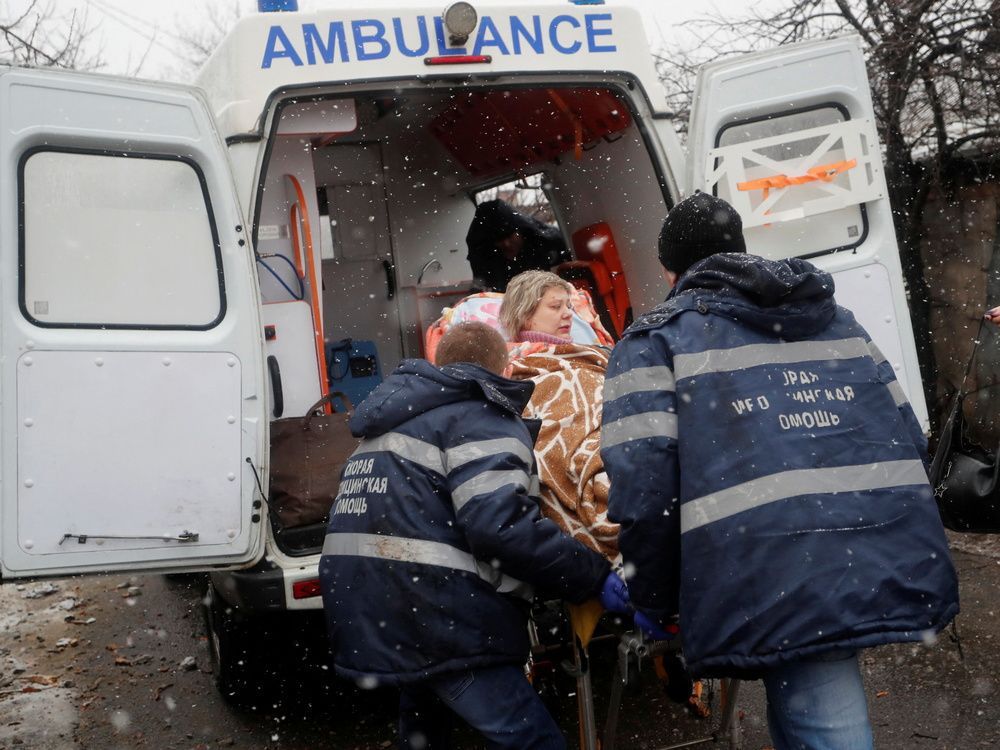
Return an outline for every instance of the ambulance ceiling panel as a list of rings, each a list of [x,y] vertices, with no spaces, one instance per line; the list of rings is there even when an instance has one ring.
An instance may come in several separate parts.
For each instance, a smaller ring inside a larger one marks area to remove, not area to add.
[[[539,88],[470,92],[454,97],[451,104],[436,116],[430,125],[431,131],[459,163],[474,177],[489,177],[520,170],[533,164],[549,161],[569,152],[579,159],[584,151],[604,138],[612,138],[631,124],[628,108],[610,91],[598,89],[563,89]]]

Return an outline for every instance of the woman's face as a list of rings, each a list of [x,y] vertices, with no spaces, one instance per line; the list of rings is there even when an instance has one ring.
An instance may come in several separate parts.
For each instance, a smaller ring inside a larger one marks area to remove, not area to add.
[[[529,330],[569,339],[572,317],[572,310],[570,294],[567,290],[557,287],[548,287],[526,323],[525,330]]]

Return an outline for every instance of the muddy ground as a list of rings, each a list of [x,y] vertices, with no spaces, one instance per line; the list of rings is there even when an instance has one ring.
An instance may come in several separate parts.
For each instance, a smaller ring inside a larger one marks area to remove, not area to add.
[[[258,748],[374,750],[394,746],[394,697],[390,691],[365,693],[330,679],[320,664],[308,670],[294,665],[269,680],[255,711],[236,710],[221,698],[213,683],[201,607],[205,583],[201,576],[118,576],[64,579],[0,586],[0,749],[75,750],[82,748]],[[862,660],[877,748],[992,748],[1000,745],[1000,537],[951,536],[960,581],[963,612],[954,631],[945,631],[936,645],[900,645],[866,652]],[[712,734],[714,719],[699,720],[668,700],[648,665],[635,689],[625,693],[617,747],[650,750]],[[743,746],[749,750],[769,747],[760,684],[744,684],[740,699]],[[592,649],[598,723],[603,726],[615,653],[612,644]],[[577,745],[576,710],[573,681],[558,679],[551,705],[573,747]],[[461,748],[477,748],[475,737],[463,732],[455,745]],[[262,659],[281,644],[261,643]],[[319,620],[301,627],[321,627]]]

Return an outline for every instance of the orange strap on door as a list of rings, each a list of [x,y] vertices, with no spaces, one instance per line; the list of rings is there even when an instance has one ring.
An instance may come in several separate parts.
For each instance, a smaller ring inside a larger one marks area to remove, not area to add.
[[[284,175],[294,189],[295,197],[291,212],[291,221],[301,223],[301,236],[306,267],[309,279],[310,295],[310,303],[312,314],[317,367],[322,397],[329,393],[326,369],[324,340],[322,322],[322,313],[319,306],[319,296],[320,282],[315,262],[312,238],[305,196],[300,183],[297,178],[291,175]],[[328,403],[325,411],[330,414],[330,408]]]
[[[294,264],[296,273],[300,280],[305,278],[305,272],[303,267],[301,246],[299,234],[299,210],[298,203],[294,203],[291,207],[290,216],[291,235],[294,254]]]
[[[856,158],[834,163],[812,167],[803,175],[791,177],[783,174],[737,183],[737,190],[742,191],[762,190],[764,200],[768,198],[771,189],[778,189],[815,182],[831,182],[833,178],[844,172],[857,166]]]

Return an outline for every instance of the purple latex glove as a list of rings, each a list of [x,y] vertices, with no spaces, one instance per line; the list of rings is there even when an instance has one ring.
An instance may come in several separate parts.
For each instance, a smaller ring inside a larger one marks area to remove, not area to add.
[[[668,631],[665,627],[640,611],[636,611],[634,617],[634,625],[643,633],[645,637],[651,640],[669,640],[674,638],[676,634],[676,628],[673,633]]]
[[[608,611],[620,613],[628,613],[632,611],[628,590],[624,581],[616,574],[612,572],[607,575],[603,583],[599,598],[602,605]]]

